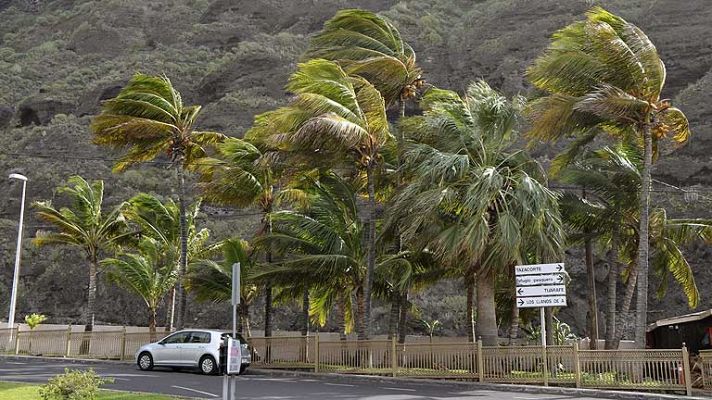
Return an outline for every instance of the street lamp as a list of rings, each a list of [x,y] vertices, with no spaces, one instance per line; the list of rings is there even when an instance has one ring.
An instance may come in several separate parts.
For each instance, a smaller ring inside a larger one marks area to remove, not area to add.
[[[21,249],[22,231],[23,227],[24,209],[25,198],[27,178],[26,176],[14,173],[9,175],[9,179],[14,179],[21,180],[23,183],[21,204],[16,254],[13,280],[9,314],[8,319],[8,328],[12,329],[14,325],[15,310],[16,306],[16,301],[19,279],[19,273]],[[12,330],[9,338],[12,340]]]

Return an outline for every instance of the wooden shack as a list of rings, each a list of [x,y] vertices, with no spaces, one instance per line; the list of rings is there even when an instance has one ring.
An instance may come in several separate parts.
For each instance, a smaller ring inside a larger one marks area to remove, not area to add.
[[[695,353],[702,349],[708,349],[712,348],[710,341],[710,334],[712,331],[712,309],[693,313],[659,320],[654,323],[649,325],[647,329],[647,347],[658,349],[674,349],[681,348],[684,342],[690,352]]]

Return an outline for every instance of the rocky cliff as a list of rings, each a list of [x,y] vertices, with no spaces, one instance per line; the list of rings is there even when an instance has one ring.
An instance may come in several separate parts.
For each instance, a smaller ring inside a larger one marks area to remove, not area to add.
[[[53,197],[52,189],[73,173],[107,180],[107,203],[114,204],[139,190],[170,196],[175,189],[173,175],[163,168],[147,164],[119,176],[110,173],[112,155],[90,144],[87,126],[100,101],[112,97],[133,72],[164,73],[172,79],[188,101],[205,106],[199,125],[239,137],[250,124],[254,115],[284,102],[286,77],[298,61],[310,35],[340,8],[357,7],[372,9],[391,19],[414,47],[429,83],[461,91],[471,80],[482,77],[509,94],[528,92],[523,72],[555,30],[576,19],[592,4],[602,4],[641,26],[655,42],[668,67],[667,95],[689,115],[695,136],[687,146],[663,158],[655,169],[656,178],[680,187],[695,187],[699,195],[683,198],[682,192],[660,188],[655,201],[669,205],[674,213],[708,217],[712,138],[712,8],[707,0],[611,0],[605,1],[581,0],[352,0],[158,0],[44,1],[0,0],[0,129],[0,171],[25,173],[29,178],[29,201]],[[69,249],[37,250],[26,240],[19,312],[41,311],[60,323],[78,318],[86,284],[81,256]],[[0,193],[0,310],[7,309],[19,192],[19,184],[3,180]],[[97,319],[111,323],[143,323],[146,317],[140,302],[105,284],[100,295],[101,309]],[[256,218],[249,210],[232,212],[215,219],[206,212],[202,223],[213,228],[215,236],[252,233]],[[584,305],[582,270],[578,256],[569,257],[575,288],[570,307],[561,314],[581,328]],[[706,266],[710,259],[708,247],[689,249],[703,296],[701,308],[709,308],[712,277]],[[677,288],[671,285],[664,305],[656,300],[650,319],[688,311]],[[194,306],[189,321],[204,325],[220,325],[221,307]],[[426,318],[439,316],[425,310],[440,299],[423,295],[416,298]],[[277,319],[283,330],[294,324],[297,318],[285,307]],[[30,216],[26,238],[32,237],[39,224]],[[600,279],[605,279],[606,270],[601,262]],[[462,295],[451,302],[462,304]]]

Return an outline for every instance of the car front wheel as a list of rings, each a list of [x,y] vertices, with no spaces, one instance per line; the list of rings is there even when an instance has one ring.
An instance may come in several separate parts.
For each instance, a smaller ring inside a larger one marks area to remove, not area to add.
[[[153,369],[153,360],[151,354],[147,352],[144,352],[140,354],[138,358],[137,363],[140,369],[144,371],[149,371]]]
[[[203,356],[200,360],[199,364],[201,372],[206,375],[211,375],[216,373],[217,369],[217,365],[214,358],[211,356]]]

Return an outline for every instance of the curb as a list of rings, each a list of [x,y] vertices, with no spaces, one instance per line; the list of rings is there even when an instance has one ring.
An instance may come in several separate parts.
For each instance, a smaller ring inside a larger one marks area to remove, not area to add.
[[[0,359],[20,361],[29,360],[55,361],[64,361],[69,363],[96,364],[118,364],[122,365],[133,364],[133,361],[126,360],[92,359],[74,358],[56,357],[42,356],[20,355],[0,355]]]
[[[302,371],[250,368],[250,372],[254,374],[288,376],[301,376],[313,378],[327,378],[343,382],[352,383],[377,382],[390,383],[403,382],[413,385],[444,385],[451,386],[455,385],[465,388],[498,391],[506,391],[535,394],[572,395],[581,395],[598,398],[622,400],[678,400],[682,399],[699,400],[710,400],[710,397],[700,397],[692,396],[688,397],[683,395],[603,390],[562,387],[504,384],[469,382],[447,380],[424,379],[361,375],[351,375],[331,373],[318,373]]]

